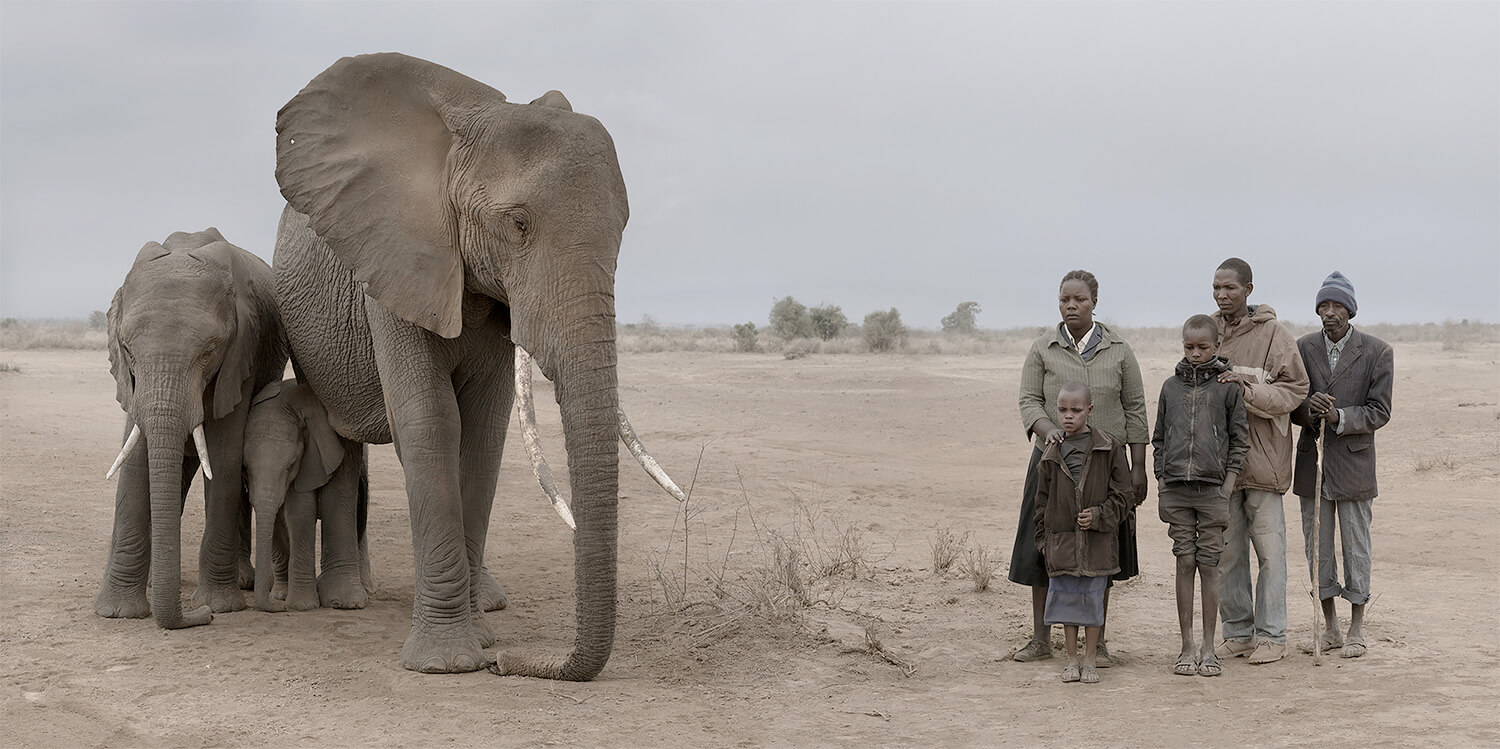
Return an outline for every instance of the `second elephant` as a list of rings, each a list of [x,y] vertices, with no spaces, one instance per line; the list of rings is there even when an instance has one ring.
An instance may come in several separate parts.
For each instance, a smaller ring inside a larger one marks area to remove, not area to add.
[[[310,389],[290,379],[267,386],[255,396],[245,428],[244,447],[245,480],[256,517],[255,605],[264,611],[305,610],[322,606],[351,609],[365,607],[371,586],[365,528],[368,505],[365,445],[342,438],[330,425],[326,410]],[[276,538],[285,538],[286,601],[272,597],[274,579],[283,566],[272,562]],[[322,575],[315,573],[315,529],[322,519]],[[285,534],[277,533],[280,522]]]

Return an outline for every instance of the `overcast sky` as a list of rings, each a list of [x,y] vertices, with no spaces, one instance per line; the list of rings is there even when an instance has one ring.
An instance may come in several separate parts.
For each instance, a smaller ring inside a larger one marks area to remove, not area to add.
[[[274,114],[309,80],[341,56],[396,50],[449,66],[525,102],[554,87],[612,131],[630,195],[631,215],[619,261],[617,318],[679,324],[763,323],[775,297],[839,305],[851,319],[894,306],[909,325],[932,328],[962,300],[981,303],[980,325],[997,328],[1053,322],[1057,281],[1066,270],[1086,267],[1101,279],[1099,317],[1126,325],[1172,324],[1211,307],[1210,276],[1222,258],[1240,255],[1256,269],[1254,302],[1271,303],[1289,320],[1310,321],[1316,288],[1333,268],[1353,279],[1365,323],[1500,317],[1500,2],[1159,2],[817,3],[17,2],[0,2],[0,317],[79,317],[106,307],[142,243],[214,225],[231,241],[270,261],[281,200],[274,178]]]

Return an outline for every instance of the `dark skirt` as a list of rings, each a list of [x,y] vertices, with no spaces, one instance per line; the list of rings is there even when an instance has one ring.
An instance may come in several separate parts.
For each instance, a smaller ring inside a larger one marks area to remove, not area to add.
[[[1039,481],[1037,468],[1042,454],[1040,447],[1034,447],[1027,470],[1016,536],[1013,546],[1008,577],[1009,581],[1033,587],[1045,587],[1050,584],[1042,553],[1035,547],[1034,503]],[[1110,577],[1111,583],[1116,580],[1126,580],[1139,574],[1139,569],[1135,527],[1135,512],[1133,507],[1119,525],[1118,546],[1120,554],[1120,571]]]

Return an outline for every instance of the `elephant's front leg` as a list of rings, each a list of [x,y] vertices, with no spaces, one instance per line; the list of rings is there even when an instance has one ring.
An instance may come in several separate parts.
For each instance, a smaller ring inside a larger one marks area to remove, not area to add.
[[[343,445],[346,457],[323,487],[317,491],[317,514],[322,520],[322,548],[321,573],[317,581],[318,596],[323,606],[345,609],[363,609],[368,601],[362,578],[362,562],[358,531],[358,507],[363,455],[362,444],[345,440]]]
[[[149,473],[145,445],[138,445],[120,469],[117,486],[113,532],[107,557],[106,570],[94,603],[96,615],[111,618],[142,618],[150,616],[150,605],[146,593],[151,549],[149,491]]]
[[[220,419],[204,422],[210,465],[215,478],[205,481],[205,520],[198,567],[198,586],[191,598],[195,606],[208,605],[213,612],[240,611],[246,606],[241,586],[239,565],[241,553],[240,525],[244,490],[242,475],[242,456],[245,413],[238,409]]]
[[[316,546],[317,500],[313,492],[300,492],[288,489],[283,510],[288,541],[287,584],[286,607],[291,610],[304,611],[318,608],[320,603],[319,584],[316,574]]]
[[[475,671],[488,663],[473,624],[470,568],[460,494],[460,421],[451,368],[435,353],[445,348],[443,339],[395,318],[367,297],[366,306],[385,403],[395,445],[405,475],[413,539],[415,589],[412,630],[401,651],[405,668],[430,673]]]
[[[461,467],[461,486],[465,540],[471,574],[471,612],[482,646],[489,647],[497,641],[493,629],[482,615],[484,611],[505,608],[506,594],[484,565],[487,535],[505,436],[514,397],[514,379],[510,356],[513,346],[507,343],[496,349],[506,352],[504,362],[487,361],[473,369],[480,370],[471,374],[460,368],[458,402],[462,416]]]

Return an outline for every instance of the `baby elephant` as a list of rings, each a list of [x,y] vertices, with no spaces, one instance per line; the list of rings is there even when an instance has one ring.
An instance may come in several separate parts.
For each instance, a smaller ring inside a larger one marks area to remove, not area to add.
[[[367,502],[364,445],[343,438],[330,426],[325,409],[310,389],[290,380],[267,385],[254,397],[246,425],[244,441],[244,474],[256,522],[255,605],[263,611],[308,610],[322,605],[337,608],[364,608],[370,584],[365,529]],[[322,575],[315,575],[315,526],[322,519]],[[273,583],[284,574],[286,582],[285,602],[272,596]]]

